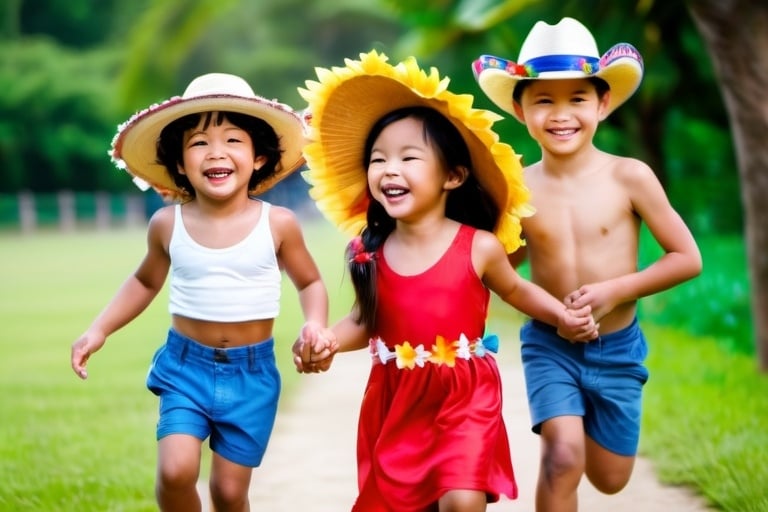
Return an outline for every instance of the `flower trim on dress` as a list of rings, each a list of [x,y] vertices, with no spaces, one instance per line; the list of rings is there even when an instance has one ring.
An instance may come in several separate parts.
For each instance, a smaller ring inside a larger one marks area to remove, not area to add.
[[[437,334],[435,342],[430,350],[425,349],[424,344],[420,344],[415,347],[408,341],[395,345],[394,350],[390,349],[380,337],[374,337],[369,340],[369,348],[372,358],[373,364],[381,364],[386,365],[390,360],[394,360],[398,369],[406,368],[412,370],[416,367],[423,368],[427,362],[439,365],[444,365],[450,368],[454,367],[457,358],[468,360],[473,356],[478,357],[483,357],[489,352],[498,352],[499,341],[497,336],[492,334],[482,338],[477,338],[471,341],[462,333],[457,340],[449,342],[445,337]]]

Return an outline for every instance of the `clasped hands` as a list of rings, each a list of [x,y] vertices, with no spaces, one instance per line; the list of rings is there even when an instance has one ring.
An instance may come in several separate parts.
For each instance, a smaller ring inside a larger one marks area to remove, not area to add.
[[[338,344],[335,335],[331,329],[324,327],[312,322],[307,322],[301,329],[299,337],[295,342],[292,349],[294,357],[293,359],[296,369],[300,373],[317,373],[327,371],[330,367],[334,356],[338,349]]]

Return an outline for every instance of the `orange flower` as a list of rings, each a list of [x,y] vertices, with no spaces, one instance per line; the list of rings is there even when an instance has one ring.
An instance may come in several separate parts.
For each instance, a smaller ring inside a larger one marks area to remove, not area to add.
[[[436,364],[444,364],[450,367],[454,367],[457,353],[457,347],[458,343],[457,341],[449,342],[442,336],[438,335],[432,349],[432,354],[429,360]]]

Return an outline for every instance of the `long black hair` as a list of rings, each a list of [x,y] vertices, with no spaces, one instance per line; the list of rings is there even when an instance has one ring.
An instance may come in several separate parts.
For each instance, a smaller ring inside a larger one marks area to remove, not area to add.
[[[432,144],[442,164],[452,172],[462,167],[468,169],[467,178],[461,186],[449,192],[446,204],[446,216],[458,222],[492,232],[499,217],[499,209],[490,196],[481,186],[474,175],[471,157],[467,144],[458,129],[444,116],[435,109],[418,106],[407,107],[392,111],[378,120],[371,129],[365,143],[361,167],[367,171],[374,143],[385,128],[394,122],[407,118],[412,118],[422,121],[424,139]],[[371,329],[376,327],[377,296],[376,283],[376,262],[373,256],[380,248],[396,226],[396,221],[387,214],[383,206],[373,198],[368,190],[369,204],[367,212],[367,224],[361,234],[362,244],[354,241],[346,248],[350,274],[356,297],[357,321]]]
[[[205,112],[190,114],[175,120],[164,127],[156,143],[157,163],[164,166],[176,185],[187,192],[191,197],[195,197],[195,191],[186,175],[179,173],[178,166],[183,164],[184,135],[188,130],[196,128],[202,120],[204,130],[213,122],[217,127],[226,120],[248,133],[251,139],[255,156],[266,156],[266,162],[258,171],[253,173],[249,182],[249,190],[253,189],[260,183],[268,179],[275,174],[281,157],[281,151],[278,137],[272,126],[262,119],[241,113],[229,112]]]

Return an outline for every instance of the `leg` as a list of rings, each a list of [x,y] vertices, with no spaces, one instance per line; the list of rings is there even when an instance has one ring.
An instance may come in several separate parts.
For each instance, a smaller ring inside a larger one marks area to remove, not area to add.
[[[542,449],[536,493],[536,512],[575,512],[577,508],[577,490],[580,480],[585,468],[585,459],[584,432],[582,418],[578,416],[559,416],[543,422],[541,430]]]
[[[635,456],[622,456],[605,449],[588,436],[586,436],[586,474],[589,480],[596,489],[607,494],[615,494],[622,490],[626,485],[632,473],[635,460]]]
[[[201,441],[193,436],[182,434],[173,434],[162,438],[158,443],[158,456],[156,486],[156,498],[160,509],[164,512],[196,512],[201,510],[201,502],[196,487],[200,467]]]
[[[439,512],[485,512],[487,508],[487,499],[484,491],[458,489],[446,492],[439,500]]]
[[[248,493],[253,468],[240,465],[228,460],[214,452],[212,456],[212,466],[209,486],[212,503],[216,512],[246,512],[250,511]]]

